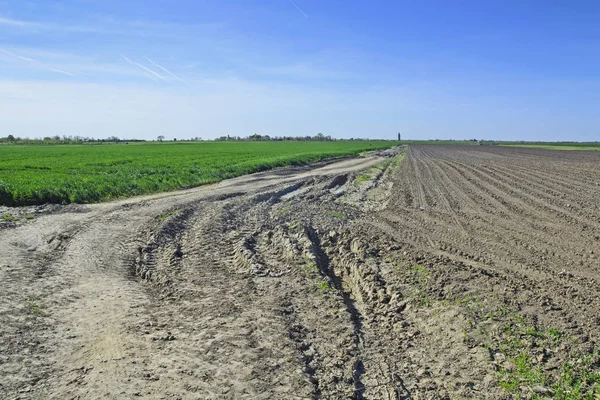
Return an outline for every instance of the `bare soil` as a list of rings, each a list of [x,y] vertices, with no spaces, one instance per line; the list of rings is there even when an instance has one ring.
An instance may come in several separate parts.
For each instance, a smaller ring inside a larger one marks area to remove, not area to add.
[[[313,399],[590,398],[600,397],[600,386],[594,380],[599,369],[600,307],[600,152],[565,152],[535,149],[466,146],[411,146],[353,159],[255,174],[196,189],[93,205],[51,206],[0,210],[15,217],[0,221],[0,398],[37,399],[155,398],[160,399]]]

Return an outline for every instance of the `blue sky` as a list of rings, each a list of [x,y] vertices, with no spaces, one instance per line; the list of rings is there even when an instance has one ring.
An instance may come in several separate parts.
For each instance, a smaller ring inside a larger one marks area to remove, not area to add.
[[[0,135],[39,137],[57,134],[150,139],[160,135],[182,139],[192,137],[212,138],[227,134],[244,136],[256,133],[275,135],[301,135],[323,133],[338,137],[394,138],[399,131],[408,139],[479,138],[513,140],[600,140],[600,1],[450,1],[226,0],[130,0],[0,1]]]

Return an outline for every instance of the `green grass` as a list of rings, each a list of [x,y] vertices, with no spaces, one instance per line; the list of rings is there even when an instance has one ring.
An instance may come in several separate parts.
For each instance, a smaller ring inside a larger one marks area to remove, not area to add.
[[[370,175],[366,174],[362,174],[358,176],[357,176],[354,181],[355,184],[359,184],[363,182],[369,181],[371,179]]]
[[[15,222],[19,221],[19,219],[18,217],[14,217],[8,214],[5,214],[2,216],[2,220],[8,222]]]
[[[568,400],[596,400],[600,395],[600,370],[597,364],[599,358],[597,354],[591,354],[574,361],[569,361],[563,366],[559,380],[552,386],[555,393],[554,398]]]
[[[567,144],[557,143],[535,143],[513,144],[514,143],[504,144],[502,142],[501,146],[510,147],[538,148],[544,149],[555,150],[600,150],[600,144],[596,143],[571,143]]]
[[[343,213],[336,211],[327,211],[327,214],[335,218],[341,219],[343,220],[347,218]]]
[[[499,385],[509,393],[515,394],[519,392],[520,386],[525,385],[531,387],[538,385],[544,386],[547,382],[547,378],[542,369],[541,366],[533,366],[529,355],[527,352],[523,352],[511,360],[515,367],[509,371],[502,368],[499,370]]]
[[[322,279],[317,281],[316,282],[317,287],[321,292],[326,293],[333,291],[326,279]]]
[[[357,176],[354,181],[355,184],[359,184],[365,182],[371,181],[375,179],[397,160],[401,160],[403,158],[400,156],[393,158],[375,165],[362,174]],[[404,155],[404,153],[401,154]]]
[[[170,217],[173,216],[179,212],[179,210],[178,209],[174,209],[169,211],[168,211],[156,217],[156,218],[159,222],[163,222]]]
[[[506,356],[512,368],[500,367],[498,371],[498,383],[510,395],[516,397],[521,393],[521,387],[526,386],[532,388],[536,386],[541,386],[550,390],[548,394],[531,393],[531,399],[553,398],[568,400],[595,400],[600,393],[600,373],[598,367],[600,357],[597,352],[584,355],[571,353],[561,366],[559,374],[552,375],[545,371],[542,364],[534,359],[530,353],[532,349],[532,340],[536,340],[539,347],[546,348],[549,354],[557,352],[564,340],[568,339],[560,332],[554,328],[542,331],[527,323],[522,317],[510,313],[505,316],[509,319],[508,324],[504,326],[501,342],[497,350]]]
[[[29,312],[30,315],[34,317],[45,317],[46,315],[44,308],[45,308],[43,304],[39,303],[39,299],[31,299],[26,302],[26,307]]]
[[[55,146],[33,145],[10,145],[0,146],[0,205],[16,206],[49,203],[90,203],[131,196],[187,188],[216,182],[225,179],[287,165],[299,165],[327,158],[354,155],[367,151],[391,147],[397,143],[389,141],[338,141],[334,142],[280,142],[234,143],[205,142],[199,143],[152,143],[109,145],[59,145]]]

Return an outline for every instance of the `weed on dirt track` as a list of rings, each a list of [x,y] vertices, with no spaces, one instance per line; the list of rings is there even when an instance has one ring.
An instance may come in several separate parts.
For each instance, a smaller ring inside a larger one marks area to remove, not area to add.
[[[33,218],[1,222],[0,239],[7,249],[0,254],[0,277],[4,284],[0,313],[1,333],[0,396],[26,398],[292,398],[378,399],[531,398],[594,399],[599,395],[600,273],[600,153],[490,147],[415,146],[315,168],[289,168],[225,181],[212,187],[89,206],[72,205],[39,213]]]

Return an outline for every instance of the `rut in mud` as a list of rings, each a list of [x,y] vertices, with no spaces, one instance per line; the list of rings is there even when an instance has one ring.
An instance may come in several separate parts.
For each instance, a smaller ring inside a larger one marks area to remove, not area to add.
[[[43,212],[33,220],[5,223],[0,232],[5,251],[0,254],[0,276],[5,285],[0,312],[1,331],[0,396],[26,398],[305,398],[376,399],[553,397],[576,389],[589,394],[600,392],[598,368],[600,262],[600,152],[568,152],[490,147],[415,146],[306,169],[288,168],[226,181],[212,187],[91,206],[70,206]]]

